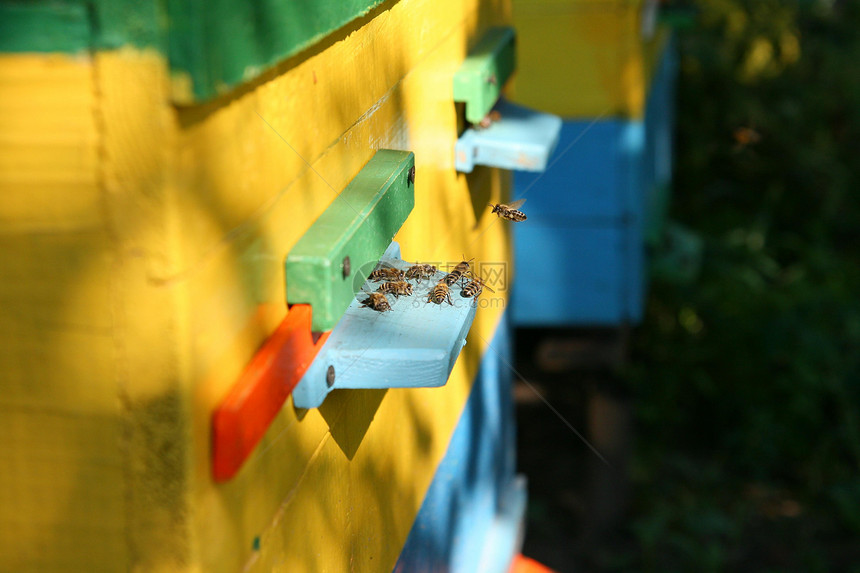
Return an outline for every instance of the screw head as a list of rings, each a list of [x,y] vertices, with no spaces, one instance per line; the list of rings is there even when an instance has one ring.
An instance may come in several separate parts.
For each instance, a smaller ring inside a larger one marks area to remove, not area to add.
[[[327,369],[326,376],[326,381],[327,387],[331,388],[335,382],[335,370],[333,365],[329,365]]]
[[[409,170],[407,179],[408,185],[414,185],[415,177],[415,166],[413,165]]]
[[[349,277],[351,273],[351,262],[349,256],[345,256],[342,262],[342,270],[343,278],[345,279]]]

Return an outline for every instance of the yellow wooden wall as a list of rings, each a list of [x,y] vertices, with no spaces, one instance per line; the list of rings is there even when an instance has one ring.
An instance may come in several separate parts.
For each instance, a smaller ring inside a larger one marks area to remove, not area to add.
[[[668,31],[660,27],[654,35],[643,34],[642,18],[645,0],[513,0],[513,17],[517,32],[518,72],[513,90],[513,98],[519,103],[568,118],[624,117],[641,120],[650,80]]]
[[[397,237],[407,259],[456,260],[464,253],[484,261],[510,261],[508,229],[484,205],[507,198],[509,179],[505,172],[480,168],[467,177],[452,169],[457,119],[451,97],[452,75],[484,29],[511,21],[505,0],[404,0],[386,4],[374,19],[322,43],[324,48],[292,59],[221,100],[183,109],[170,104],[175,88],[162,54],[128,48],[79,56],[55,54],[0,55],[0,451],[0,571],[391,571],[465,402],[481,356],[502,312],[500,307],[480,308],[468,342],[445,388],[380,391],[335,391],[318,410],[296,411],[289,401],[238,475],[223,486],[211,481],[210,416],[258,347],[285,315],[283,259],[294,243],[379,148],[412,150],[416,158],[415,210]]]

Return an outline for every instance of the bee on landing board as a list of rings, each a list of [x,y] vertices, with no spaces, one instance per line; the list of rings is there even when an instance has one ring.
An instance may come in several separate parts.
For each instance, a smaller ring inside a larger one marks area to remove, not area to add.
[[[475,297],[475,300],[481,294],[484,288],[486,288],[491,292],[495,292],[492,288],[487,285],[484,280],[478,277],[476,277],[468,283],[463,288],[460,295],[466,298]]]
[[[470,262],[475,259],[471,259],[468,261],[464,260],[457,264],[452,271],[447,274],[442,280],[449,286],[460,280],[467,275],[472,276],[472,272]]]
[[[443,280],[438,282],[434,288],[428,293],[428,302],[432,302],[440,305],[442,302],[447,301],[449,305],[454,305],[451,301],[448,284]]]
[[[379,292],[368,293],[368,298],[361,302],[361,306],[370,308],[373,310],[380,312],[390,311],[391,307],[385,295]]]
[[[376,282],[385,281],[400,281],[404,279],[404,271],[391,267],[382,267],[374,270],[368,278],[372,281]]]
[[[431,278],[436,274],[437,270],[435,266],[428,264],[416,264],[407,269],[405,275],[407,279],[413,279],[417,281],[421,281],[426,278]]]
[[[509,204],[488,204],[492,208],[492,212],[498,214],[499,217],[514,222],[518,222],[525,221],[528,217],[521,211],[517,209],[525,203],[525,199],[521,199]]]
[[[408,296],[413,294],[412,285],[405,281],[390,281],[382,284],[377,290],[378,292],[383,293],[391,294],[399,298],[401,296]]]

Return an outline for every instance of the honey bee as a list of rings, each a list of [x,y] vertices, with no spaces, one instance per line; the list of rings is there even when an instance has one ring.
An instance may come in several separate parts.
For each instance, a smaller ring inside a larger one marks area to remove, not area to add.
[[[466,275],[472,276],[472,272],[470,262],[475,259],[471,259],[468,261],[464,260],[455,266],[453,270],[446,275],[443,280],[448,286],[452,285]]]
[[[390,281],[382,284],[377,290],[382,293],[392,294],[397,297],[404,295],[408,296],[413,294],[412,285],[405,281]]]
[[[476,277],[468,283],[463,288],[460,295],[466,298],[474,297],[477,298],[481,294],[484,288],[487,288],[490,292],[495,292],[492,288],[487,285],[484,280],[478,277]]]
[[[373,310],[380,312],[390,311],[391,307],[385,295],[379,292],[371,292],[366,294],[368,294],[368,298],[361,302],[361,306],[370,308]]]
[[[435,266],[427,264],[416,264],[407,269],[405,275],[407,279],[413,279],[420,281],[426,278],[430,278],[437,273],[437,269]]]
[[[447,300],[449,305],[453,305],[450,297],[448,284],[443,280],[438,282],[434,288],[428,293],[428,302],[439,304]]]
[[[509,204],[489,204],[493,213],[497,213],[499,217],[514,222],[518,222],[525,221],[528,217],[521,211],[517,208],[524,204],[525,199],[521,199]]]
[[[501,113],[496,110],[492,110],[483,118],[480,121],[477,125],[478,128],[484,129],[488,128],[494,123],[501,119]]]
[[[395,268],[387,267],[382,267],[372,271],[368,279],[375,282],[384,281],[400,281],[404,279],[404,271]]]

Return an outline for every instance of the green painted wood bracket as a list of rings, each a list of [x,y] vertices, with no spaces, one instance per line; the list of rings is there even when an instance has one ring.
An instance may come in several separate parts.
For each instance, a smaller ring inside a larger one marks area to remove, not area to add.
[[[454,75],[454,101],[466,103],[466,119],[472,123],[479,123],[487,114],[499,98],[502,88],[515,69],[515,33],[512,27],[496,27],[489,30],[469,53],[462,65]]]
[[[376,264],[414,207],[414,155],[410,152],[380,149],[295,245],[286,258],[286,291],[288,304],[310,303],[312,310],[312,331],[317,332],[328,331],[336,324],[354,298],[369,272]]]

